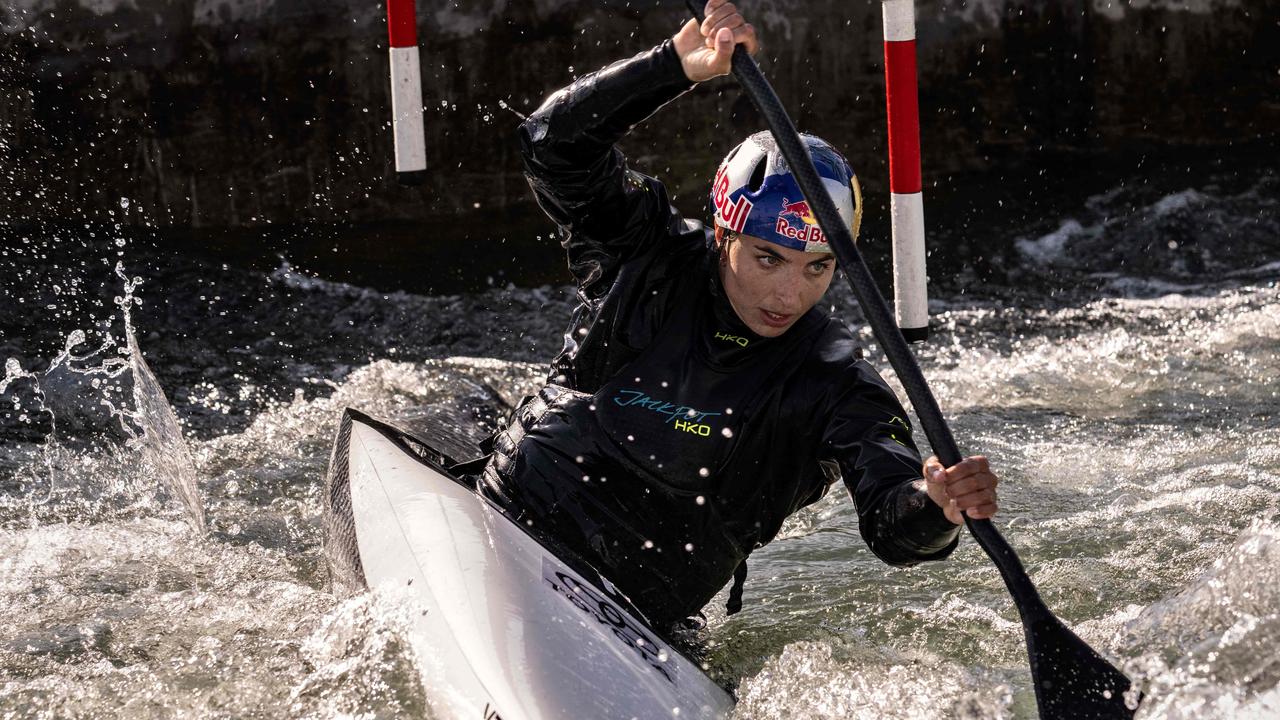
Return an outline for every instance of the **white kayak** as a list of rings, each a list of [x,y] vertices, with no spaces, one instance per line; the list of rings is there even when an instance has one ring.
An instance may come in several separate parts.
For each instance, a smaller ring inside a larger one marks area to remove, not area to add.
[[[326,490],[326,551],[336,580],[356,587],[387,588],[406,595],[414,606],[408,631],[434,717],[497,720],[721,718],[730,714],[734,700],[693,662],[658,636],[611,585],[588,567],[552,549],[449,473],[453,461],[407,432],[350,409],[345,412],[336,438]]]

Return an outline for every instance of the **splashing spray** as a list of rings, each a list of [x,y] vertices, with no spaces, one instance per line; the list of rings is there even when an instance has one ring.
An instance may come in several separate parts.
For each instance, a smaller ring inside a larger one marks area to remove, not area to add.
[[[193,529],[202,534],[206,531],[205,515],[198,489],[195,466],[190,450],[183,437],[179,422],[159,383],[145,361],[138,345],[131,319],[131,307],[142,302],[132,293],[143,280],[139,277],[129,278],[124,272],[122,264],[118,262],[114,271],[124,282],[124,295],[114,298],[123,318],[127,343],[126,351],[133,377],[133,394],[134,407],[130,417],[141,431],[136,433],[123,421],[122,426],[131,437],[130,445],[141,452],[145,461],[183,504]]]
[[[198,489],[194,460],[182,434],[181,427],[159,383],[143,358],[132,322],[131,309],[142,302],[134,293],[143,279],[126,275],[122,263],[116,262],[115,273],[124,283],[124,293],[114,298],[124,323],[124,347],[110,334],[94,349],[77,355],[76,350],[87,341],[85,332],[78,329],[68,334],[61,351],[43,372],[26,371],[15,357],[6,359],[4,376],[0,383],[0,396],[18,381],[30,381],[38,412],[48,416],[50,429],[45,441],[44,464],[50,480],[50,489],[45,501],[52,497],[57,486],[58,470],[52,458],[58,445],[56,415],[49,405],[40,381],[59,370],[94,379],[95,385],[127,375],[132,378],[131,407],[121,407],[105,394],[98,400],[117,422],[127,438],[127,447],[140,455],[144,471],[153,474],[182,505],[191,528],[202,535],[206,530],[205,514]],[[102,357],[114,347],[116,357]]]

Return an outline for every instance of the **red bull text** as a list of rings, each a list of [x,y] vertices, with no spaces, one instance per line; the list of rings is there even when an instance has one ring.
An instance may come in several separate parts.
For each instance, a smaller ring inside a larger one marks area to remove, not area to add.
[[[828,243],[820,227],[816,224],[809,225],[805,224],[793,225],[787,221],[786,217],[778,216],[774,230],[777,234],[784,237],[807,243]]]
[[[713,196],[713,203],[720,218],[732,232],[741,232],[753,206],[752,202],[743,195],[738,198],[736,202],[729,203],[728,194],[729,181],[722,168],[717,172],[713,185],[715,189]]]

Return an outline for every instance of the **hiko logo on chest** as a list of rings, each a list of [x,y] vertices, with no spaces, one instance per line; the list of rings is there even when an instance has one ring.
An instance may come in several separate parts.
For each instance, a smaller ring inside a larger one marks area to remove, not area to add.
[[[714,335],[715,339],[721,340],[733,343],[745,348],[749,344],[749,339],[745,337],[728,334],[723,332],[717,331]]]
[[[614,403],[621,407],[635,407],[653,412],[665,417],[664,422],[671,425],[676,430],[686,432],[703,437],[710,437],[712,428],[704,422],[707,418],[721,416],[718,412],[704,412],[688,406],[680,405],[652,397],[640,390],[621,389],[613,399]]]

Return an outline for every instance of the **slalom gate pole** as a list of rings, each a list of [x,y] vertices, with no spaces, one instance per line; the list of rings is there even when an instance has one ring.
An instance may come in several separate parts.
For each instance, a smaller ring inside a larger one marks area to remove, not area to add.
[[[397,178],[402,184],[417,185],[424,179],[426,166],[420,64],[414,0],[387,0],[387,10],[389,45],[389,64],[392,106],[392,118]]]
[[[922,342],[928,337],[927,278],[922,187],[914,0],[884,0],[882,4],[884,27],[884,52],[890,176],[894,303],[897,324],[907,342]]]

